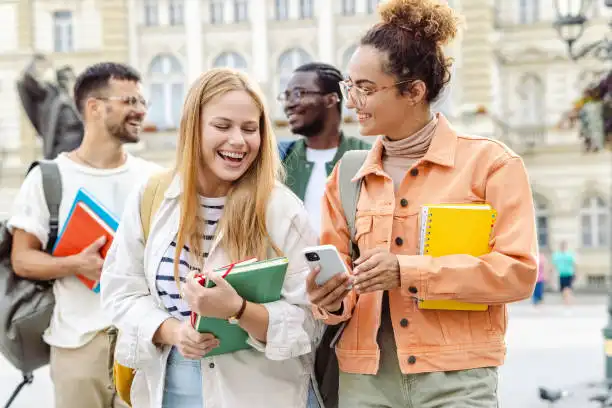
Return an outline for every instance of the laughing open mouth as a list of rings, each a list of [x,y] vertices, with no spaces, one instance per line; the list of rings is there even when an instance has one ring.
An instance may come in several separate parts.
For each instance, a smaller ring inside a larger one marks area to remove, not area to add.
[[[140,120],[130,120],[126,122],[127,125],[138,129],[141,127],[142,123]]]
[[[218,155],[223,159],[231,162],[238,163],[242,161],[246,155],[246,153],[244,152],[238,152],[222,151],[218,151]]]

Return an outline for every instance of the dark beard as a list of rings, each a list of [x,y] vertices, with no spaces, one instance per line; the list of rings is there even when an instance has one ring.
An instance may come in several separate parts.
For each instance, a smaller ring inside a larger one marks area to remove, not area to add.
[[[319,134],[323,129],[324,121],[320,119],[316,120],[309,124],[293,130],[293,133],[303,136],[307,138]]]
[[[119,124],[107,125],[108,132],[114,137],[122,143],[138,143],[138,138],[131,135],[126,127],[126,121]]]

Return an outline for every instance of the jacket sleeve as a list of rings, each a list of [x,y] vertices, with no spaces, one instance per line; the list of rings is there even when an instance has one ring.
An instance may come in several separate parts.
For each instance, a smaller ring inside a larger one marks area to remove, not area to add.
[[[276,216],[277,225],[269,230],[276,232],[273,238],[279,245],[283,253],[289,260],[289,264],[282,291],[280,300],[264,304],[269,314],[269,321],[266,344],[261,342],[251,336],[248,342],[256,349],[265,353],[266,357],[272,360],[281,360],[293,358],[307,354],[312,350],[312,344],[316,343],[322,331],[322,327],[313,317],[306,292],[306,280],[309,270],[303,258],[302,250],[306,247],[316,245],[318,240],[312,228],[304,207],[299,203],[300,209],[294,216],[285,218]],[[268,211],[268,217],[274,216],[273,211]]]
[[[351,242],[346,218],[342,206],[339,195],[338,178],[338,172],[339,164],[337,164],[328,179],[325,189],[321,210],[322,215],[321,232],[321,245],[334,245],[344,259],[344,260],[350,272],[352,269],[352,261],[350,258],[350,248]],[[335,325],[350,319],[354,307],[357,302],[357,294],[352,290],[345,298],[343,304],[342,313],[338,315],[329,313],[325,310],[313,305],[313,312],[315,317],[322,320],[329,325]]]
[[[144,185],[128,198],[120,224],[104,263],[100,286],[101,303],[105,312],[119,330],[120,334],[118,342],[116,357],[120,363],[132,368],[139,368],[148,361],[160,358],[161,349],[152,342],[154,333],[163,322],[171,316],[155,299],[151,293],[145,277],[144,252],[145,246],[140,215],[140,202]]]
[[[503,159],[500,164],[494,166],[487,179],[485,189],[485,199],[497,211],[497,215],[492,238],[492,252],[479,257],[467,255],[453,255],[441,257],[398,255],[401,277],[401,288],[409,295],[416,295],[419,299],[432,300],[448,299],[466,302],[490,304],[504,304],[528,298],[533,292],[537,275],[537,244],[534,209],[532,195],[526,170],[520,157],[512,156]]]

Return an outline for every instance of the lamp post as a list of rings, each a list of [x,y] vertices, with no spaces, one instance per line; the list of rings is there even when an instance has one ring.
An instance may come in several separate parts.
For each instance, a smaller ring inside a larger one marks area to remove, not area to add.
[[[591,0],[554,0],[555,9],[557,14],[557,18],[553,25],[559,36],[567,45],[569,57],[575,61],[587,56],[591,56],[603,62],[612,62],[612,41],[607,36],[592,43],[582,45],[578,50],[575,45],[585,32],[585,26],[588,20],[585,14],[592,2]],[[608,322],[603,331],[606,361],[605,367],[606,381],[612,387],[612,286],[609,285],[608,302]],[[612,216],[612,181],[609,202],[610,209],[608,219],[611,229],[612,225],[610,218]],[[612,230],[607,237],[610,245],[610,268],[612,268]],[[612,10],[612,0],[605,0],[605,6]],[[612,28],[612,21],[609,26]]]

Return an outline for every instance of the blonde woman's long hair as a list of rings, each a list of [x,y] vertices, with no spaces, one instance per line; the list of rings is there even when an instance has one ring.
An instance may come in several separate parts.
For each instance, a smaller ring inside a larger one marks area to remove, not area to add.
[[[179,141],[177,145],[177,156],[175,172],[179,175],[182,183],[182,193],[180,197],[180,219],[174,261],[174,273],[175,279],[179,285],[179,271],[180,255],[184,244],[190,248],[189,257],[191,266],[202,269],[203,261],[201,240],[203,228],[199,214],[200,204],[197,188],[199,168],[203,159],[201,150],[202,138],[207,136],[202,134],[202,111],[212,99],[231,91],[246,91],[260,110],[259,128],[261,137],[260,151],[254,161],[242,177],[234,182],[228,193],[222,216],[216,230],[216,234],[223,233],[219,245],[224,248],[231,261],[236,261],[251,257],[265,260],[271,249],[279,256],[282,252],[272,241],[266,226],[266,214],[268,203],[276,182],[282,178],[282,166],[276,145],[276,139],[270,122],[266,105],[259,87],[243,73],[227,68],[217,68],[202,74],[191,86],[185,101],[179,130]]]

